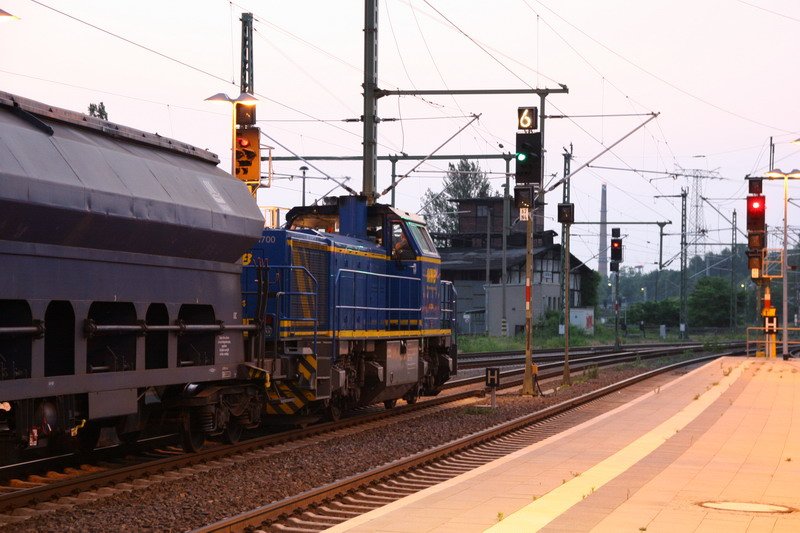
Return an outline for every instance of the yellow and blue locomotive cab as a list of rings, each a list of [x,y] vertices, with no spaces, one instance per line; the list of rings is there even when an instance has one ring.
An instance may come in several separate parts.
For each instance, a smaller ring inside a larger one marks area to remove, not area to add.
[[[335,204],[295,208],[288,213],[286,228],[264,230],[263,236],[243,259],[243,317],[262,326],[264,344],[250,347],[256,364],[271,374],[267,414],[307,414],[324,405],[334,414],[346,408],[383,401],[389,407],[400,397],[412,402],[421,394],[435,394],[455,370],[454,307],[455,296],[451,285],[440,280],[440,258],[421,218],[384,205],[367,206],[363,198],[342,196]]]

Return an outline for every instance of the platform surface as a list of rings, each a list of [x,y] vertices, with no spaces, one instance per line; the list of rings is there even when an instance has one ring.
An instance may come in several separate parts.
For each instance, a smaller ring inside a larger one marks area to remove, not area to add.
[[[504,532],[566,532],[589,531],[618,532],[800,532],[800,362],[728,357],[707,364],[608,413],[474,470],[327,530],[334,532]],[[787,507],[794,512],[758,512],[744,508],[743,504],[767,504]],[[719,510],[700,506],[706,502],[733,502],[734,510]]]

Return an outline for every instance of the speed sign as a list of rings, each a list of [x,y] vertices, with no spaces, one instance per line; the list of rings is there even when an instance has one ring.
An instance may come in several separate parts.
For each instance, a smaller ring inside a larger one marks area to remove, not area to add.
[[[533,130],[538,129],[538,109],[535,107],[519,107],[518,111],[517,130]]]

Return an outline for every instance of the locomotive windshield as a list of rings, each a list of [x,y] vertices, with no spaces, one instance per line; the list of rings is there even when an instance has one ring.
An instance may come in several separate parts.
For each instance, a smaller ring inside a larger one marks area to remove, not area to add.
[[[436,248],[425,226],[415,223],[409,222],[407,226],[413,238],[418,244],[423,253],[435,255],[437,252]]]

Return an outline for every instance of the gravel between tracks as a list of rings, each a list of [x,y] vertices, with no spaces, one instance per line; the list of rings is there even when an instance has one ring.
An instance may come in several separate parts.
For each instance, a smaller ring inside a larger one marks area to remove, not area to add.
[[[601,369],[598,378],[577,383],[548,397],[524,398],[509,394],[498,394],[498,410],[477,411],[463,406],[423,415],[416,419],[362,432],[289,451],[278,451],[268,456],[249,455],[180,479],[155,482],[146,488],[115,494],[104,498],[33,517],[23,522],[0,526],[0,532],[82,531],[86,532],[123,531],[183,531],[201,526],[348,476],[443,443],[607,385],[641,372],[633,369],[613,370]]]

